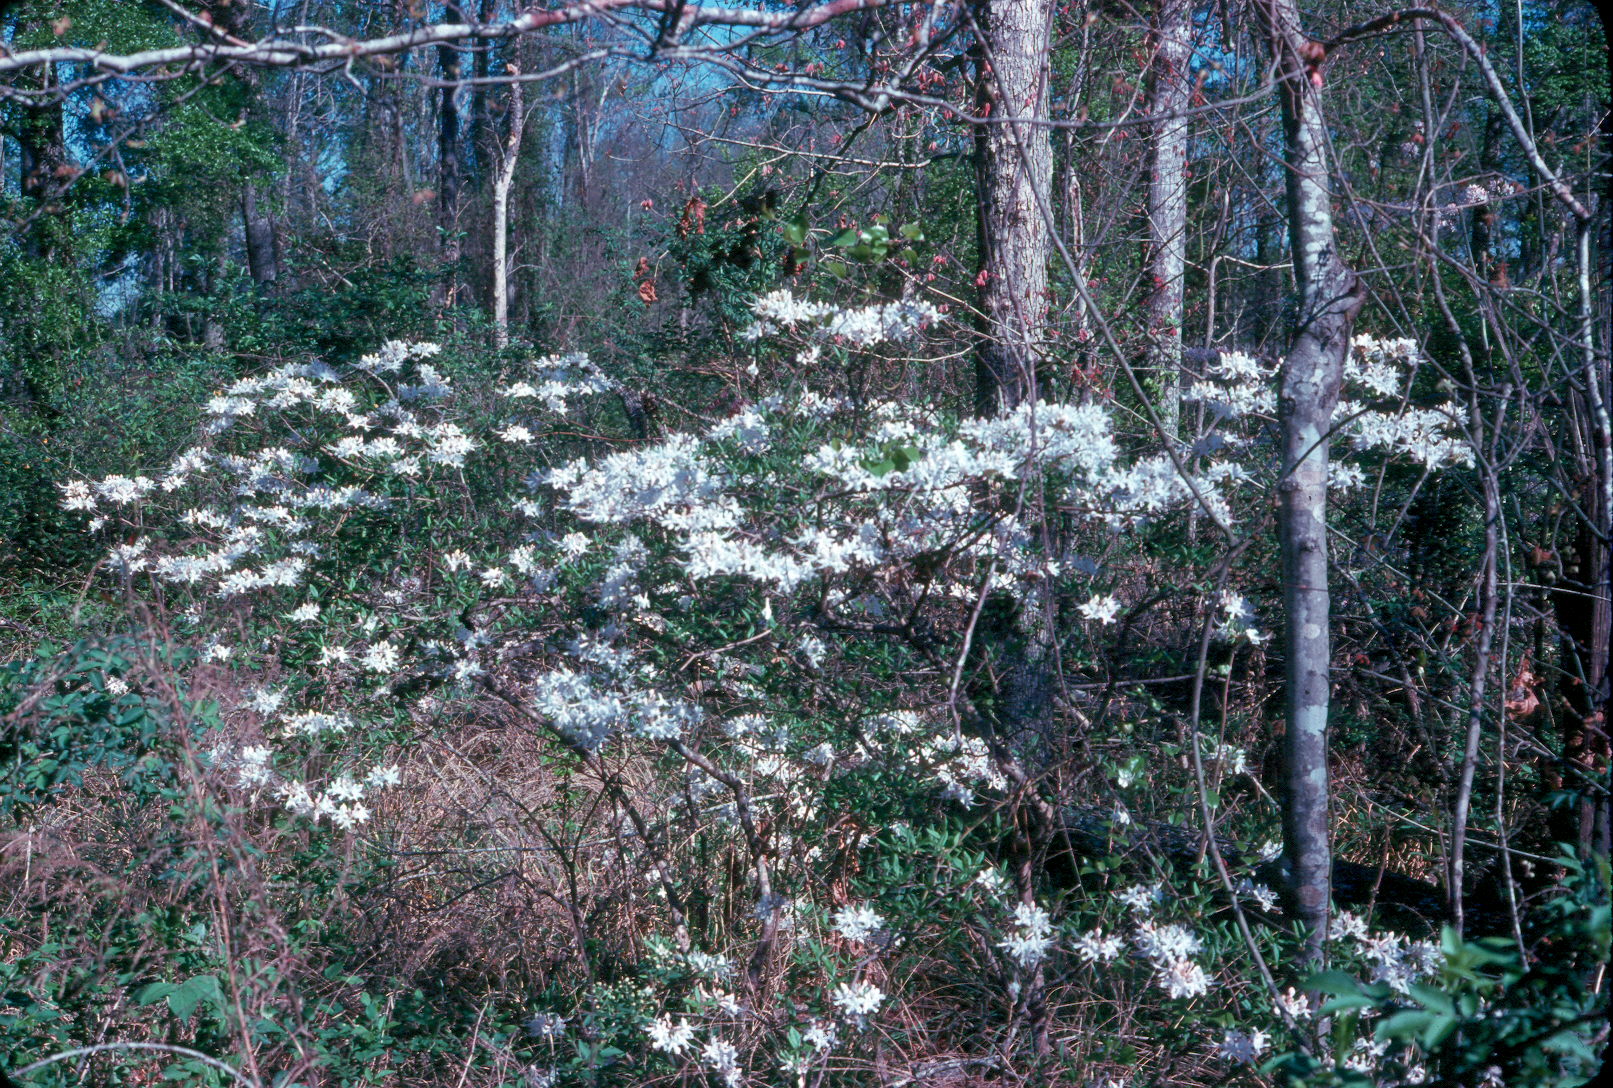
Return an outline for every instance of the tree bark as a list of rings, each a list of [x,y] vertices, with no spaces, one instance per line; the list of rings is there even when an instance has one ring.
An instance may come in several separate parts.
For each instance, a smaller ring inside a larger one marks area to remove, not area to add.
[[[1501,507],[1500,490],[1492,457],[1494,449],[1484,449],[1485,462],[1481,466],[1485,521],[1485,549],[1479,578],[1480,624],[1477,634],[1474,665],[1471,675],[1464,746],[1452,819],[1447,896],[1451,915],[1458,932],[1462,932],[1465,922],[1466,855],[1467,833],[1482,733],[1487,685],[1492,659],[1499,591],[1498,574]],[[1474,427],[1482,427],[1477,411],[1471,409]]]
[[[22,234],[21,241],[24,254],[30,258],[49,259],[56,253],[61,232],[54,226],[55,214],[49,210],[64,189],[64,175],[68,170],[63,108],[59,101],[40,107],[23,107],[13,132],[18,145],[19,188],[22,196],[33,199],[45,214]],[[41,71],[37,89],[48,90],[56,81],[54,67],[46,66]]]
[[[1609,438],[1605,404],[1600,404],[1609,385],[1606,361],[1591,350],[1585,364],[1585,394],[1575,393],[1571,404],[1581,432],[1592,435],[1580,462],[1575,497],[1582,511],[1560,580],[1550,592],[1559,628],[1559,644],[1563,673],[1560,730],[1563,757],[1573,775],[1553,774],[1562,785],[1579,791],[1579,804],[1553,810],[1552,839],[1576,844],[1582,858],[1610,852],[1609,798],[1586,787],[1587,781],[1606,781],[1610,753],[1608,721],[1613,684],[1609,666],[1609,651],[1613,638],[1613,550],[1608,545],[1611,517],[1602,478]]]
[[[241,205],[244,239],[249,272],[254,283],[261,291],[269,292],[274,289],[279,277],[279,266],[274,227],[271,218],[260,209],[256,187],[249,181],[242,189]]]
[[[1148,266],[1150,289],[1147,306],[1148,340],[1145,364],[1160,394],[1160,416],[1173,438],[1179,428],[1187,205],[1186,159],[1189,121],[1179,113],[1188,106],[1191,45],[1191,5],[1188,0],[1160,0],[1149,70],[1151,113],[1157,118],[1152,127],[1148,217],[1149,221]]]
[[[499,348],[507,347],[509,341],[508,328],[509,295],[508,282],[508,217],[510,193],[518,160],[525,121],[525,113],[521,82],[513,82],[510,89],[509,131],[494,183],[493,204],[493,255],[492,259],[495,342]]]
[[[986,417],[1036,399],[1036,365],[1047,300],[1053,158],[1048,126],[1049,53],[1052,7],[1041,0],[988,0],[976,9],[979,112],[989,120],[976,128],[977,230],[983,267],[979,281],[981,342],[976,359],[976,412]],[[982,615],[982,631],[997,663],[996,721],[1004,739],[1023,752],[1034,742],[1051,742],[1054,637],[1050,602],[1026,610],[1017,600],[994,598]],[[1025,524],[1047,530],[1034,513],[1027,513]]]
[[[489,76],[490,70],[492,43],[482,43],[476,51],[473,66],[473,74],[476,81],[472,88],[470,106],[470,144],[474,170],[473,176],[478,186],[486,183],[492,140],[490,133],[485,79]],[[486,25],[491,21],[493,10],[492,0],[479,0],[478,25]]]
[[[463,169],[462,150],[457,94],[461,71],[459,54],[453,45],[443,45],[438,48],[439,72],[444,84],[440,91],[438,118],[438,224],[442,258],[449,271],[443,302],[451,302],[455,294],[452,270],[460,255],[457,218]]]
[[[976,7],[978,112],[988,121],[976,127],[977,228],[982,269],[978,280],[981,342],[976,358],[976,413],[987,417],[1037,399],[1037,362],[1047,306],[1053,154],[1048,126],[1050,29],[1054,5],[1041,0],[985,0]],[[1026,603],[994,592],[981,611],[980,642],[995,660],[995,726],[999,738],[1020,752],[1052,751],[1055,643],[1053,602]],[[1023,1004],[1037,1053],[1049,1053],[1049,1018],[1042,975],[1033,973]],[[1025,867],[1015,876],[1022,897],[1030,897],[1029,862],[1035,842],[1025,841]],[[1047,543],[1048,529],[1038,510],[1026,510],[1023,521]]]
[[[1298,295],[1290,348],[1280,376],[1279,413],[1283,459],[1278,518],[1284,582],[1286,713],[1284,756],[1284,857],[1290,910],[1306,928],[1306,957],[1320,962],[1328,927],[1331,892],[1330,799],[1327,732],[1330,702],[1330,611],[1327,526],[1329,436],[1355,319],[1365,298],[1360,283],[1340,257],[1333,229],[1325,147],[1327,137],[1321,99],[1320,48],[1302,34],[1295,0],[1264,0],[1261,9],[1277,67],[1284,128],[1288,227]]]
[[[1035,398],[1037,347],[1047,304],[1049,229],[1041,209],[1051,207],[1052,153],[1047,125],[1027,122],[1047,118],[1052,5],[1040,0],[986,0],[980,10],[986,44],[979,62],[979,100],[989,122],[977,127],[975,141],[978,194],[978,234],[982,264],[979,292],[984,341],[976,358],[976,411],[985,416]]]

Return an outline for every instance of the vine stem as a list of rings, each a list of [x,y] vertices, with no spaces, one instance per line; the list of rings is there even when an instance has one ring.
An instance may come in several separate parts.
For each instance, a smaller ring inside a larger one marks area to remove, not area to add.
[[[253,1088],[261,1088],[260,1082],[250,1078],[222,1061],[196,1050],[176,1045],[148,1042],[125,1041],[98,1044],[60,1052],[14,1070],[14,1076],[23,1076],[57,1062],[118,1050],[141,1050],[169,1053],[197,1060],[228,1075],[241,1084]]]

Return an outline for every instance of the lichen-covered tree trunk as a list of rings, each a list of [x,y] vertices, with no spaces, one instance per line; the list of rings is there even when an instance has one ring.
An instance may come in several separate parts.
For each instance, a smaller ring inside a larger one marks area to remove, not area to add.
[[[1148,264],[1150,287],[1147,306],[1148,338],[1146,365],[1160,396],[1159,415],[1174,437],[1179,420],[1187,214],[1186,156],[1189,121],[1181,113],[1188,104],[1191,45],[1190,0],[1160,0],[1150,55],[1150,111],[1153,116],[1148,203]]]
[[[976,359],[976,413],[988,416],[1036,398],[1036,363],[1047,306],[1053,154],[1047,125],[1049,58],[1052,6],[1038,0],[984,0],[974,14],[983,39],[978,49],[978,109],[988,120],[975,131],[979,246],[983,266],[979,282],[981,340]],[[995,599],[982,617],[982,633],[995,661],[996,721],[1006,740],[1019,746],[1049,738],[1053,697],[1051,607],[1046,603],[1029,613],[1021,603]]]
[[[986,39],[979,66],[979,107],[989,121],[976,130],[979,241],[982,264],[979,299],[985,340],[977,357],[976,410],[987,415],[1034,397],[1037,348],[1047,306],[1049,228],[1043,210],[1049,208],[1053,158],[1047,126],[1030,122],[1047,117],[1051,15],[1054,7],[1043,0],[988,0],[978,8]]]
[[[975,131],[979,248],[982,265],[979,287],[981,345],[976,357],[976,411],[987,416],[1036,399],[1038,355],[1047,306],[1053,160],[1048,118],[1050,30],[1054,6],[1044,0],[986,0],[975,7],[975,20],[983,38],[978,51],[978,110],[988,120]],[[1052,601],[1029,603],[994,594],[982,613],[979,640],[992,660],[994,695],[993,728],[1020,753],[1049,746],[1053,715],[1055,638]],[[1049,1015],[1039,970],[1023,997],[1037,1053],[1049,1052]],[[1031,841],[1022,842],[1025,865],[1015,876],[1020,892],[1029,902]],[[1047,528],[1032,511],[1025,516],[1026,525]]]
[[[508,229],[510,193],[518,163],[525,122],[525,111],[521,81],[511,83],[508,123],[509,129],[493,188],[492,287],[496,347],[503,348],[509,344],[508,319],[510,295],[508,281]],[[512,75],[519,75],[513,64],[509,69]]]
[[[1322,48],[1302,34],[1295,0],[1264,0],[1262,7],[1277,67],[1284,126],[1288,226],[1298,294],[1293,334],[1280,379],[1279,409],[1283,462],[1278,519],[1284,583],[1286,712],[1284,784],[1284,851],[1289,907],[1307,929],[1307,957],[1320,960],[1326,936],[1331,892],[1330,801],[1327,734],[1330,697],[1330,611],[1327,527],[1328,437],[1339,394],[1354,321],[1363,301],[1361,286],[1338,252],[1332,222],[1321,89]]]

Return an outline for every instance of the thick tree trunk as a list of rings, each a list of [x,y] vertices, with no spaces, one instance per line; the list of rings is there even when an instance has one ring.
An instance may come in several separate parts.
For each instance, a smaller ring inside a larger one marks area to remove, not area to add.
[[[254,283],[260,290],[268,292],[274,289],[279,277],[279,266],[274,226],[269,216],[260,207],[256,187],[248,182],[242,190],[241,205],[244,239],[249,272]]]
[[[985,339],[977,358],[976,403],[982,415],[1035,398],[1038,345],[1047,305],[1049,229],[1042,210],[1051,206],[1052,155],[1048,127],[1027,121],[1046,118],[1048,110],[1050,27],[1053,7],[1042,0],[989,0],[981,6],[986,42],[980,61],[979,106],[989,119],[976,132],[979,242],[982,261],[980,301]]]
[[[988,119],[975,132],[979,248],[982,264],[979,286],[982,340],[976,361],[976,412],[991,415],[1037,399],[1037,365],[1046,315],[1053,156],[1048,126],[1050,28],[1054,6],[1044,0],[985,0],[974,8],[977,28],[984,33],[978,47],[978,111]],[[996,593],[983,609],[978,635],[994,661],[996,691],[994,728],[1018,752],[1044,755],[1052,749],[1055,638],[1053,601],[1029,604]],[[1038,1054],[1049,1052],[1048,1014],[1042,977],[1039,971],[1032,976],[1023,1004]],[[1028,865],[1035,843],[1025,841],[1027,869],[1016,876],[1021,896],[1031,895]],[[1048,531],[1033,509],[1024,515],[1025,524]]]
[[[1286,712],[1284,787],[1284,854],[1290,910],[1307,929],[1307,957],[1320,961],[1329,925],[1331,863],[1329,816],[1328,722],[1330,701],[1330,612],[1327,527],[1328,439],[1354,323],[1364,298],[1359,281],[1343,262],[1334,236],[1325,152],[1326,132],[1320,94],[1319,47],[1302,34],[1295,0],[1264,0],[1262,8],[1277,66],[1285,136],[1286,193],[1290,243],[1298,293],[1292,342],[1280,378],[1279,405],[1283,466],[1278,520],[1284,579]]]
[[[1190,0],[1160,0],[1149,72],[1151,113],[1157,118],[1152,127],[1148,216],[1149,220],[1148,265],[1150,291],[1147,304],[1148,338],[1146,365],[1160,398],[1159,415],[1173,438],[1179,427],[1187,208],[1186,157],[1189,125],[1187,117],[1175,116],[1188,106],[1191,45]]]
[[[1037,398],[1036,367],[1046,306],[1053,157],[1047,119],[1051,6],[1038,0],[988,0],[977,8],[976,19],[984,33],[978,49],[979,111],[989,119],[976,130],[978,236],[983,265],[979,286],[982,338],[976,361],[976,412],[989,416]],[[1019,604],[1004,598],[982,613],[982,634],[997,663],[996,721],[1005,738],[1023,753],[1033,741],[1049,742],[1053,693],[1051,607],[1045,604],[1026,615]]]
[[[33,199],[42,209],[50,209],[63,190],[68,168],[64,131],[62,106],[59,102],[40,107],[23,107],[13,131],[18,144],[19,183],[22,196]],[[53,218],[47,210],[47,215],[34,223],[22,234],[21,240],[25,256],[47,260],[59,249],[55,240],[61,233],[53,227]],[[54,69],[46,67],[39,81],[38,90],[47,90],[53,81]]]

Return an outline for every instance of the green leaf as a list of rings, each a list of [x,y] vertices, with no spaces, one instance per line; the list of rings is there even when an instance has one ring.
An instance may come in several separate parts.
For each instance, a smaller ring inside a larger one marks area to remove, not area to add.
[[[167,1002],[171,1011],[181,1019],[188,1019],[194,1012],[198,1004],[205,1001],[222,1017],[224,1006],[224,997],[221,985],[216,976],[202,974],[184,982],[167,995]]]
[[[1363,991],[1359,980],[1344,972],[1336,970],[1328,970],[1314,974],[1307,979],[1304,985],[1305,990],[1314,990],[1329,994],[1359,994]]]
[[[1541,1044],[1544,1049],[1558,1053],[1572,1055],[1588,1062],[1596,1061],[1596,1055],[1586,1044],[1584,1039],[1576,1032],[1566,1028],[1551,1036]]]
[[[1459,1022],[1454,1015],[1440,1015],[1430,1022],[1428,1026],[1424,1029],[1420,1038],[1420,1042],[1424,1050],[1432,1051],[1450,1035],[1454,1032]]]
[[[1441,948],[1447,957],[1457,956],[1464,949],[1464,942],[1456,929],[1448,924],[1442,927]]]
[[[1362,994],[1348,994],[1335,997],[1323,1003],[1319,1011],[1321,1015],[1327,1015],[1338,1012],[1352,1009],[1372,1007],[1376,1004],[1372,999]]]
[[[1403,1010],[1389,1016],[1379,1023],[1376,1029],[1376,1036],[1379,1040],[1386,1038],[1404,1039],[1414,1036],[1428,1028],[1431,1023],[1437,1019],[1436,1014],[1419,1010]]]
[[[860,232],[855,228],[846,228],[829,239],[826,244],[833,247],[844,248],[857,244],[860,238]]]
[[[1414,998],[1427,1009],[1449,1016],[1455,1016],[1456,1012],[1454,1004],[1450,996],[1438,989],[1421,983],[1412,983],[1409,987],[1409,991]]]
[[[169,994],[176,988],[175,984],[163,982],[149,984],[141,988],[136,992],[135,999],[137,1005],[144,1006],[149,1005],[161,1000]]]

